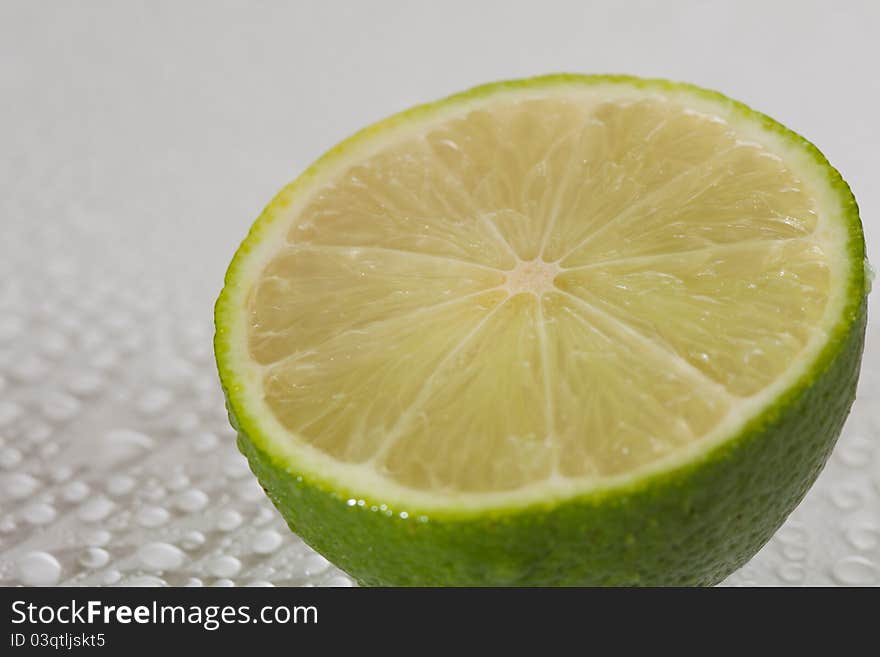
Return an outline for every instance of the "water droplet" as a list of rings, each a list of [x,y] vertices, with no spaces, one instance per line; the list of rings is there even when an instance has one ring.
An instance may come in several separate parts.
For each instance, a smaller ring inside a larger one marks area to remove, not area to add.
[[[253,551],[259,554],[270,554],[279,548],[283,541],[282,536],[277,532],[271,529],[258,532],[253,538],[251,542],[251,546]]]
[[[218,437],[213,433],[207,432],[203,432],[196,435],[192,442],[194,450],[200,453],[204,453],[213,450],[218,445],[219,441]]]
[[[185,533],[181,538],[180,543],[183,548],[187,550],[193,550],[202,546],[205,542],[205,536],[199,531],[192,530]]]
[[[805,546],[793,544],[783,544],[782,551],[783,555],[788,559],[794,561],[801,561],[807,558],[808,552]]]
[[[233,455],[235,456],[225,459],[223,466],[223,472],[231,478],[238,479],[251,474],[246,459],[240,455]]]
[[[65,486],[62,492],[62,497],[69,502],[78,502],[83,500],[88,494],[90,489],[88,485],[81,481],[74,481]]]
[[[87,522],[96,522],[105,519],[111,513],[115,506],[113,502],[105,496],[101,495],[90,500],[82,505],[78,512],[78,516],[83,520]]]
[[[7,426],[21,416],[22,412],[22,408],[16,403],[8,401],[0,401],[0,427]]]
[[[24,357],[11,368],[12,375],[17,379],[25,383],[35,383],[43,379],[47,374],[50,368],[49,364],[45,360],[34,354],[31,354]]]
[[[305,575],[312,576],[323,572],[329,568],[330,564],[327,559],[316,552],[305,557],[302,561],[302,568]]]
[[[343,575],[338,575],[330,578],[325,582],[324,581],[324,586],[329,587],[354,587],[354,582],[350,579]]]
[[[875,584],[878,579],[878,572],[876,567],[871,561],[864,557],[858,556],[851,556],[840,560],[832,567],[832,575],[838,583],[847,586],[865,586]]]
[[[264,580],[254,580],[244,585],[247,587],[274,587],[274,584],[268,581]]]
[[[198,578],[192,577],[185,582],[184,587],[201,587],[204,585],[202,580]]]
[[[869,522],[862,522],[846,529],[844,534],[847,541],[853,548],[862,551],[869,551],[875,549],[880,543],[880,526],[874,524]]]
[[[190,481],[188,477],[183,472],[179,472],[171,475],[171,476],[167,482],[168,488],[173,491],[177,491],[182,489],[189,485]]]
[[[174,428],[178,433],[190,435],[200,426],[200,420],[198,415],[193,412],[184,412],[177,416],[173,423]]]
[[[18,559],[17,566],[19,581],[28,586],[52,586],[58,583],[62,570],[61,565],[54,556],[46,552],[38,551],[33,551],[25,554]]]
[[[236,511],[227,509],[219,512],[216,523],[218,528],[223,531],[231,531],[240,526],[243,521],[242,516]]]
[[[17,526],[15,520],[10,515],[1,519],[0,520],[0,533],[9,533],[15,530]]]
[[[98,372],[80,372],[68,380],[66,387],[73,393],[82,397],[87,397],[96,393],[100,390],[104,383],[102,378]]]
[[[154,368],[155,379],[161,383],[173,386],[181,386],[187,383],[193,377],[194,371],[192,366],[184,360],[176,357],[165,359]]]
[[[44,459],[48,459],[53,456],[57,454],[60,449],[58,443],[48,443],[43,445],[39,452],[40,456]]]
[[[125,475],[112,475],[107,482],[106,489],[109,494],[116,496],[120,496],[128,494],[134,489],[136,482],[132,477]]]
[[[12,499],[22,499],[34,493],[37,489],[40,483],[36,478],[26,473],[17,472],[6,475],[4,479],[4,488],[8,496]]]
[[[140,575],[136,576],[130,577],[123,582],[123,586],[138,587],[163,587],[167,586],[167,582],[160,578],[152,575]]]
[[[152,438],[140,432],[122,428],[104,432],[96,456],[98,466],[105,469],[124,461],[133,459],[155,446]]]
[[[777,568],[777,573],[781,580],[789,584],[797,584],[803,581],[805,574],[804,568],[799,564],[786,563],[788,564],[782,564]]]
[[[104,529],[87,529],[81,532],[80,536],[83,543],[90,546],[103,546],[108,544],[112,537],[111,533]]]
[[[162,389],[153,389],[141,395],[135,404],[137,410],[146,415],[154,415],[166,408],[173,398],[172,394],[168,390]]]
[[[261,507],[256,517],[252,521],[255,526],[263,526],[277,517],[273,510],[265,507]]]
[[[217,587],[235,587],[235,583],[231,580],[227,578],[222,578],[214,581],[210,586]]]
[[[870,462],[874,445],[868,438],[862,435],[857,434],[848,436],[842,441],[839,449],[835,451],[835,455],[843,464],[853,468],[858,468],[863,467]]]
[[[137,512],[136,520],[141,526],[148,527],[157,527],[167,522],[170,517],[169,512],[164,508],[157,506],[145,506]]]
[[[830,498],[833,504],[839,509],[845,511],[855,509],[863,505],[864,499],[858,484],[849,482],[843,482],[831,489]]]
[[[2,447],[0,450],[0,468],[7,469],[11,469],[20,464],[22,460],[22,455],[20,451],[11,447]]]
[[[255,478],[244,481],[238,488],[238,495],[243,501],[254,502],[264,499],[265,494]]]
[[[52,521],[56,516],[56,510],[51,505],[43,503],[37,503],[26,506],[22,513],[22,518],[27,522],[31,524],[40,525],[46,524]]]
[[[200,490],[196,489],[192,489],[183,492],[177,495],[174,502],[177,508],[190,513],[202,510],[208,504],[208,498],[206,494]]]
[[[60,392],[47,395],[41,404],[42,413],[49,419],[58,422],[68,421],[77,415],[82,404],[74,397]]]
[[[215,577],[228,578],[235,576],[240,572],[242,564],[236,557],[225,555],[214,558],[207,565],[208,572]]]
[[[103,567],[109,563],[110,557],[109,553],[105,550],[101,548],[90,547],[83,552],[79,559],[79,563],[86,568],[95,569]]]
[[[52,480],[57,483],[61,483],[70,479],[74,472],[73,468],[67,465],[62,464],[52,466],[49,471],[49,475]]]
[[[120,572],[116,570],[110,570],[105,573],[102,579],[103,584],[108,585],[112,585],[120,581],[122,576]]]
[[[165,488],[155,481],[150,481],[141,488],[140,492],[143,497],[147,499],[155,502],[165,497],[167,492]]]
[[[138,557],[144,566],[161,571],[178,569],[184,562],[186,556],[181,550],[170,544],[162,542],[154,542],[143,545],[138,551]]]

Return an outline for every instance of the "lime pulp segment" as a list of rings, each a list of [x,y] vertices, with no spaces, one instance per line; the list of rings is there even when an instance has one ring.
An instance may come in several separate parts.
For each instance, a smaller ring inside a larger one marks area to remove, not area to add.
[[[780,144],[679,96],[563,87],[551,96],[505,93],[461,105],[408,125],[328,168],[280,212],[250,271],[240,354],[254,398],[268,410],[286,448],[368,486],[423,500],[470,500],[499,495],[588,488],[679,459],[723,437],[797,373],[798,364],[819,345],[839,301],[845,237],[822,207],[828,200],[788,159]]]

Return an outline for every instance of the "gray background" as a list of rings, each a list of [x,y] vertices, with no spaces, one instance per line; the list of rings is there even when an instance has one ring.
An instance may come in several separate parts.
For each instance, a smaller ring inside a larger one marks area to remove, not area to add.
[[[345,584],[350,582],[288,533],[262,498],[232,446],[210,358],[211,307],[230,256],[263,205],[307,164],[343,136],[392,112],[487,81],[561,71],[627,73],[678,79],[717,89],[769,114],[816,143],[849,181],[860,203],[871,259],[880,263],[880,129],[878,125],[880,4],[872,2],[287,2],[1,2],[0,7],[0,559],[0,583]],[[872,324],[860,397],[842,443],[822,479],[783,531],[731,583],[880,584],[880,481],[877,328]]]

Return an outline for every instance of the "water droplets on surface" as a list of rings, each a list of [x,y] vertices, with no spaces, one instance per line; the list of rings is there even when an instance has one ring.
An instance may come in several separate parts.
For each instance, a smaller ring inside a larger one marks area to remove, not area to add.
[[[315,575],[326,571],[330,566],[329,561],[318,553],[312,553],[303,558],[301,566],[303,572],[309,576]]]
[[[30,496],[38,489],[40,482],[34,477],[29,474],[21,472],[16,472],[5,475],[3,479],[3,488],[7,496],[11,499],[21,499]]]
[[[95,394],[102,388],[104,381],[99,373],[92,371],[83,371],[71,377],[67,382],[67,389],[76,395],[83,397],[87,397]]]
[[[152,568],[160,571],[173,570],[181,567],[186,559],[186,555],[177,547],[167,543],[161,542],[152,542],[141,546],[138,551],[138,556],[142,564],[148,568]]]
[[[277,531],[269,529],[260,531],[254,535],[251,541],[251,547],[254,552],[260,554],[269,554],[275,551],[281,546],[283,541],[282,537]]]
[[[216,577],[225,578],[229,578],[235,576],[240,572],[242,565],[240,561],[235,557],[227,555],[223,555],[214,558],[209,561],[207,565],[207,569],[210,574]]]
[[[90,489],[88,485],[81,481],[74,481],[65,486],[62,492],[62,498],[69,502],[78,502],[84,500],[89,493]]]
[[[218,514],[216,524],[217,528],[226,532],[231,531],[239,527],[243,521],[241,514],[234,510],[225,509]]]
[[[34,525],[43,525],[49,523],[55,519],[57,513],[54,507],[48,504],[42,503],[34,503],[25,507],[22,511],[22,518],[27,522]]]
[[[113,585],[119,582],[122,578],[122,574],[117,570],[113,569],[106,572],[101,579],[101,582],[105,585]]]
[[[69,420],[77,415],[81,407],[81,403],[74,397],[61,392],[57,392],[44,397],[41,407],[43,414],[50,420],[57,422],[61,422]]]
[[[98,453],[92,457],[96,460],[96,465],[102,468],[108,468],[126,461],[136,458],[154,447],[154,440],[149,436],[141,432],[123,428],[108,430],[102,436],[98,447]]]
[[[804,580],[805,574],[804,568],[801,564],[793,563],[782,563],[777,570],[777,574],[782,581],[788,584],[796,584],[800,583]]]
[[[162,411],[168,406],[172,399],[172,394],[166,389],[158,388],[149,391],[140,396],[136,402],[135,406],[142,414],[149,415],[154,415]]]
[[[860,468],[869,464],[871,460],[875,446],[873,441],[868,437],[862,434],[848,435],[846,439],[841,441],[836,453],[839,460],[845,465],[852,468]]]
[[[134,489],[136,482],[133,477],[126,475],[113,475],[108,480],[106,486],[106,490],[110,495],[117,496],[121,496],[126,495]]]
[[[60,563],[52,554],[42,551],[32,551],[21,556],[17,562],[18,577],[22,584],[29,586],[53,586],[59,582],[62,570]]]
[[[854,549],[866,552],[872,550],[880,546],[880,525],[871,521],[861,521],[845,529],[844,534],[847,541]]]
[[[802,545],[794,544],[788,543],[790,544],[783,544],[782,549],[782,554],[788,559],[794,561],[801,561],[807,558],[808,552],[807,548]]]
[[[878,569],[876,564],[867,558],[862,556],[849,556],[840,560],[832,566],[832,575],[836,582],[845,586],[867,586],[876,584],[878,581]]]
[[[86,568],[91,569],[101,568],[107,565],[110,559],[110,554],[102,548],[90,547],[83,552],[79,558],[79,563]]]
[[[167,582],[159,577],[151,575],[135,575],[124,580],[121,584],[122,586],[139,587],[163,587],[167,586]]]
[[[192,513],[203,509],[208,504],[208,498],[205,493],[198,489],[190,489],[178,494],[175,498],[174,503],[176,507],[183,511]]]
[[[115,508],[115,503],[105,496],[101,495],[88,500],[78,509],[78,517],[86,522],[97,522],[106,518]]]
[[[11,447],[0,447],[0,468],[5,469],[11,469],[20,464],[22,460],[22,455],[20,451]]]
[[[88,528],[80,533],[80,539],[85,545],[92,546],[104,546],[108,544],[112,538],[112,533],[103,528]]]
[[[64,482],[70,479],[74,473],[74,469],[68,465],[64,464],[55,464],[49,468],[49,476],[52,481],[58,483]]]
[[[203,453],[210,451],[217,447],[219,440],[215,433],[208,432],[201,432],[195,436],[192,442],[193,447],[196,452]]]
[[[248,464],[245,458],[240,455],[233,455],[233,456],[225,460],[223,466],[223,473],[233,479],[238,479],[247,476],[251,474]]]
[[[182,548],[186,550],[195,550],[205,544],[206,539],[203,533],[195,530],[192,530],[185,533],[181,538],[179,542]]]
[[[254,502],[263,498],[266,495],[255,478],[251,480],[244,480],[237,488],[239,499],[249,502]]]
[[[136,521],[142,526],[151,528],[161,526],[169,520],[170,516],[169,512],[165,508],[158,506],[150,505],[142,508],[136,514]]]
[[[846,511],[858,508],[863,504],[864,497],[860,488],[857,484],[845,481],[836,485],[831,489],[830,496],[831,501],[839,510]]]

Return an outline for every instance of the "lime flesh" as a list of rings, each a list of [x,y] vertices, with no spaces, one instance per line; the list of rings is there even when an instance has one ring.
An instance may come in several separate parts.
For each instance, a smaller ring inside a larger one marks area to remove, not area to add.
[[[404,113],[368,129],[328,153],[270,204],[232,263],[217,309],[217,359],[239,443],[264,486],[295,531],[362,582],[412,584],[713,583],[742,563],[768,539],[813,481],[836,438],[852,400],[864,330],[864,247],[856,207],[847,186],[813,147],[772,121],[718,95],[685,85],[628,78],[555,76],[489,86]]]

